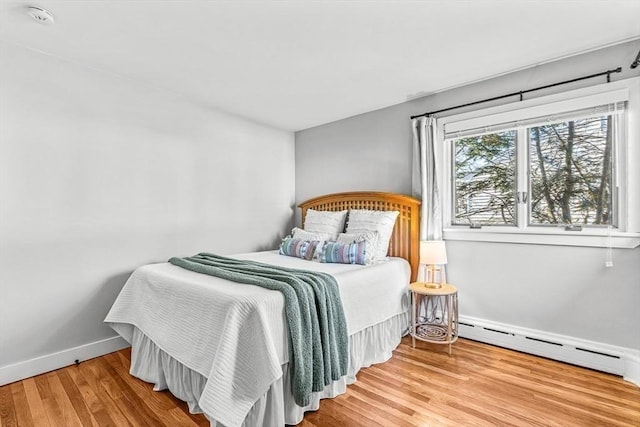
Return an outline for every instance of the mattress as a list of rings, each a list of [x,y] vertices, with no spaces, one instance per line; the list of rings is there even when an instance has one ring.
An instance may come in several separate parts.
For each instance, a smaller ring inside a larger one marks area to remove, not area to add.
[[[162,388],[169,388],[177,396],[189,402],[193,411],[202,411],[212,420],[226,426],[246,425],[247,417],[263,399],[286,399],[286,389],[281,384],[287,376],[288,352],[287,330],[284,312],[284,299],[280,293],[249,285],[240,285],[182,269],[167,263],[144,266],[135,271],[125,285],[105,320],[132,345],[136,363],[131,365],[133,374]],[[384,333],[384,326],[394,328],[393,339],[399,341],[399,324],[404,323],[409,304],[407,293],[410,271],[408,263],[404,260],[396,258],[370,266],[339,264],[323,264],[280,255],[274,251],[233,255],[237,259],[247,259],[286,267],[326,272],[336,277],[340,290],[352,349],[352,338],[367,333]],[[167,372],[173,377],[201,378],[197,381],[199,391],[181,397],[180,386],[163,384],[161,370],[149,355],[156,353],[162,355],[157,357],[178,368],[180,375],[170,368]],[[282,413],[268,418],[274,420],[284,417],[287,423],[299,422],[277,408],[291,405],[280,402],[266,405]],[[358,350],[387,353],[370,362],[377,363],[390,355],[386,343],[384,349],[358,346]],[[341,390],[341,384],[331,384],[326,394],[317,397],[332,397]],[[145,357],[154,368],[144,369]],[[355,374],[351,368],[359,368],[359,362],[350,367],[351,377]],[[300,417],[304,409],[300,407],[296,414],[294,418]],[[353,379],[343,378],[344,385]]]

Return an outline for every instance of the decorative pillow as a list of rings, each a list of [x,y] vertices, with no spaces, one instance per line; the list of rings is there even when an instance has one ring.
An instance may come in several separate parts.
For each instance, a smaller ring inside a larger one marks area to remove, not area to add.
[[[308,260],[312,260],[317,247],[322,243],[319,241],[311,241],[293,238],[284,238],[279,249],[279,253],[283,255],[301,258]]]
[[[333,242],[328,242],[325,244],[320,257],[320,262],[327,263],[359,264],[365,265],[365,261],[367,257],[367,243],[364,241],[348,244],[341,244]]]
[[[343,244],[348,244],[362,242],[366,242],[367,246],[366,254],[365,259],[365,264],[370,264],[374,261],[373,259],[374,251],[377,246],[378,236],[379,235],[377,231],[370,231],[364,233],[358,234],[340,233],[337,238],[336,243]]]
[[[347,210],[334,212],[330,211],[319,211],[311,209],[307,209],[304,222],[304,230],[315,233],[324,233],[330,235],[328,240],[335,241],[338,234],[344,231],[344,226],[347,213]]]
[[[296,239],[307,240],[314,241],[315,240],[319,241],[332,240],[332,235],[328,233],[314,232],[307,231],[297,227],[294,227],[291,232],[291,236]]]
[[[378,237],[375,248],[373,251],[373,261],[382,260],[386,258],[391,237],[399,211],[387,211],[359,210],[355,209],[349,211],[349,218],[346,233],[351,234],[362,234],[373,231],[378,232]]]

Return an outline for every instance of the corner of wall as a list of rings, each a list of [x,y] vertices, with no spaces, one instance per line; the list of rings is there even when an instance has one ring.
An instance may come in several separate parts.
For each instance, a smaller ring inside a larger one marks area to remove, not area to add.
[[[634,384],[640,388],[640,351],[627,351],[624,356],[624,370],[623,379]]]

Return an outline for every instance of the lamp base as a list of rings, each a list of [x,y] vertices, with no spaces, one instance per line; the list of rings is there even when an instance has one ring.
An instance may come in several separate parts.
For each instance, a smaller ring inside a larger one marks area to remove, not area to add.
[[[440,283],[429,282],[425,282],[423,283],[424,287],[431,289],[438,289],[442,287],[442,284]]]

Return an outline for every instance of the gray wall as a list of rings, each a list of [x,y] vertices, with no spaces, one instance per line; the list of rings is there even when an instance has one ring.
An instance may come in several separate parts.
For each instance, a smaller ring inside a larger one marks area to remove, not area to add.
[[[637,332],[640,318],[640,248],[614,250],[614,268],[604,268],[605,249],[537,245],[450,241],[447,246],[449,259],[448,278],[460,289],[460,311],[462,315],[632,348],[640,349],[640,336]],[[624,73],[612,75],[612,81],[640,75],[640,68],[631,71],[629,66],[640,48],[640,41],[634,41],[527,69],[390,107],[305,130],[296,133],[296,203],[326,193],[354,190],[372,190],[411,194],[411,133],[409,117],[424,112],[587,75],[622,66]],[[539,96],[605,82],[602,77],[534,93]],[[475,108],[483,108],[500,103],[496,102]],[[469,111],[471,107],[453,113]]]
[[[187,102],[173,94],[9,44],[0,42],[0,368],[116,335],[101,322],[132,270],[145,263],[165,261],[172,256],[208,251],[230,254],[274,247],[292,223],[294,188],[294,135]]]

